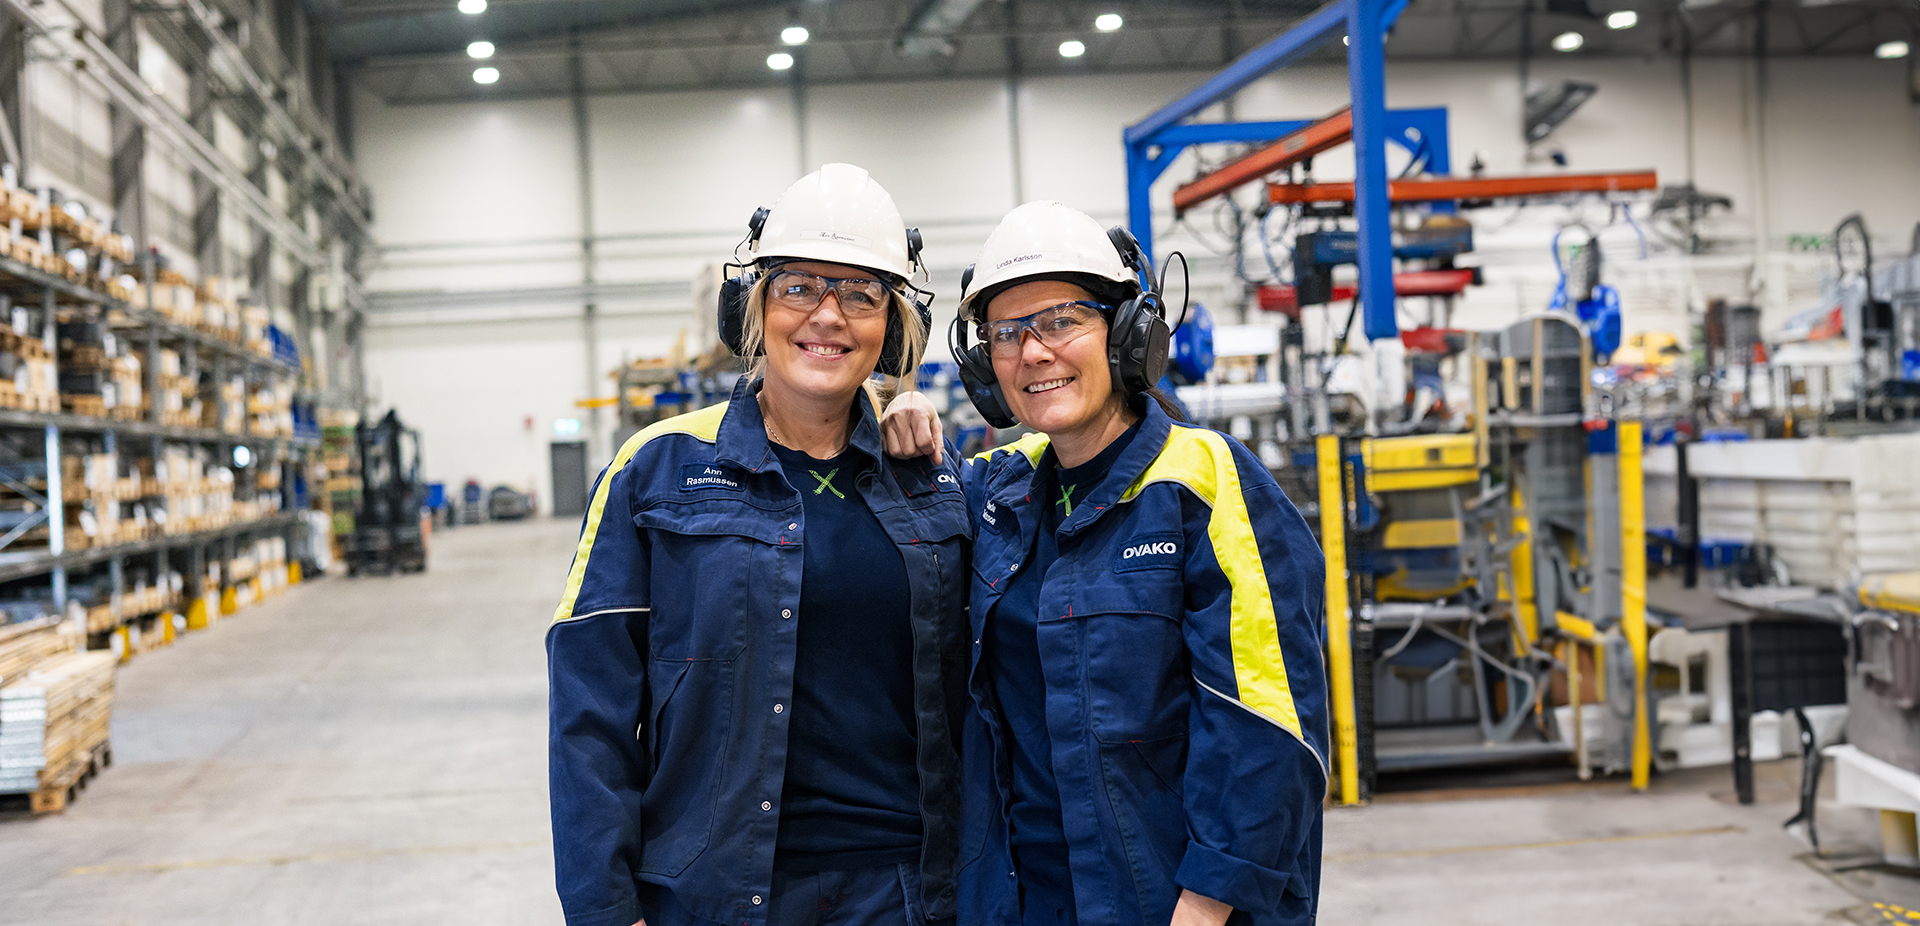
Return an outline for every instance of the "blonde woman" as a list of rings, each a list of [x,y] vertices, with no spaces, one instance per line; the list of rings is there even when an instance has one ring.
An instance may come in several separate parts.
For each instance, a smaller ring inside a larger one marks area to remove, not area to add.
[[[749,272],[728,283],[721,308],[722,338],[754,363],[727,403],[658,423],[632,437],[597,482],[562,600],[547,636],[550,670],[550,784],[558,887],[570,926],[703,926],[707,924],[917,926],[952,920],[958,803],[957,730],[965,696],[968,518],[952,465],[890,461],[882,450],[870,380],[876,372],[910,378],[926,340],[927,308],[909,294],[919,243],[884,189],[857,166],[831,164],[797,182],[751,222]]]

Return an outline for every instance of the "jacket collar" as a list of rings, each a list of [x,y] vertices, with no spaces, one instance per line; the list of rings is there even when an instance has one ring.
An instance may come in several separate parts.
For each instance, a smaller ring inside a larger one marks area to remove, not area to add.
[[[1086,501],[1075,506],[1075,513],[1061,525],[1060,534],[1070,536],[1085,528],[1105,511],[1118,504],[1120,498],[1145,472],[1167,443],[1174,423],[1154,400],[1143,396],[1142,421],[1133,441],[1114,463],[1107,475]],[[1014,513],[1024,532],[1034,518],[1027,510],[1033,503],[1035,486],[1047,468],[1057,465],[1057,457],[1050,442],[1036,462],[1027,468],[1024,477],[1011,478],[991,499],[998,507]]]
[[[755,473],[765,471],[774,459],[764,417],[757,398],[764,380],[742,375],[734,387],[716,439],[718,459],[733,463]],[[858,419],[851,437],[851,446],[879,461],[883,456],[877,416],[865,388],[856,392],[855,402],[858,408]]]
[[[1063,522],[1060,529],[1061,536],[1070,536],[1082,530],[1118,503],[1127,490],[1140,478],[1165,447],[1174,423],[1151,397],[1142,396],[1143,412],[1139,430],[1131,443],[1114,462],[1107,475],[1088,497],[1086,501],[1075,506],[1074,514]]]

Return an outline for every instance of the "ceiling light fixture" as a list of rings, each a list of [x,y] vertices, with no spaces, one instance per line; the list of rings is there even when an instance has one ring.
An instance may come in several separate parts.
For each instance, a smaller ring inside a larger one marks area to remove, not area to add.
[[[783,29],[780,36],[783,43],[790,46],[804,45],[810,38],[810,32],[803,26],[795,25]]]
[[[473,73],[473,79],[477,84],[489,85],[498,81],[500,73],[496,67],[479,67]]]
[[[1085,44],[1077,40],[1069,40],[1060,44],[1058,50],[1060,55],[1065,58],[1074,58],[1082,56],[1086,50]]]
[[[1121,29],[1124,24],[1122,16],[1116,13],[1106,13],[1097,17],[1094,23],[1096,29],[1102,32],[1112,32]]]
[[[470,43],[467,47],[466,52],[469,57],[477,59],[484,59],[491,58],[495,52],[495,46],[490,42],[482,40]]]
[[[487,0],[459,0],[457,8],[461,13],[469,15],[477,15],[483,13],[488,7]]]
[[[1554,50],[1567,53],[1579,50],[1584,44],[1584,37],[1579,33],[1570,31],[1555,36],[1551,41],[1551,46]]]
[[[770,69],[777,71],[789,70],[794,64],[793,56],[783,52],[770,54],[765,61]]]
[[[1631,28],[1637,25],[1638,17],[1637,12],[1630,10],[1622,10],[1609,13],[1605,19],[1605,25],[1611,30],[1622,30]]]
[[[1909,43],[1905,41],[1895,40],[1879,44],[1874,50],[1875,57],[1879,59],[1898,59],[1907,57],[1910,52]]]

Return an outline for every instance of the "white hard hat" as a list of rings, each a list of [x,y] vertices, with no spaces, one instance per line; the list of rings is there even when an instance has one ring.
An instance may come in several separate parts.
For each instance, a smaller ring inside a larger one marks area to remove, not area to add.
[[[1123,260],[1119,250],[1106,229],[1089,215],[1057,201],[1034,201],[1019,206],[1007,214],[987,239],[963,289],[958,310],[963,318],[970,318],[985,305],[975,307],[976,296],[995,293],[1011,284],[1030,279],[1069,279],[1084,275],[1130,288],[1135,295],[1140,291],[1139,279]]]
[[[831,163],[799,180],[787,189],[766,216],[750,249],[755,260],[783,259],[820,261],[860,267],[907,279],[917,259],[917,230],[907,230],[892,197],[863,169],[849,164]]]

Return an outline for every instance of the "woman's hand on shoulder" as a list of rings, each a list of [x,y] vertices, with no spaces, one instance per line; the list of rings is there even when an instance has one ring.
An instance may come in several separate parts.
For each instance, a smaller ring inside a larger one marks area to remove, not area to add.
[[[943,463],[943,439],[942,424],[937,411],[929,399],[918,391],[902,392],[891,401],[880,419],[884,448],[890,456],[901,459],[909,459],[931,454],[935,465]]]

